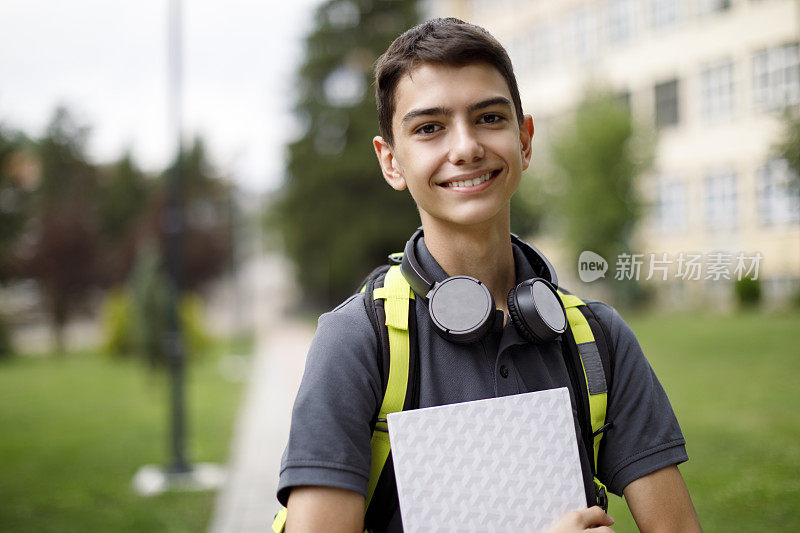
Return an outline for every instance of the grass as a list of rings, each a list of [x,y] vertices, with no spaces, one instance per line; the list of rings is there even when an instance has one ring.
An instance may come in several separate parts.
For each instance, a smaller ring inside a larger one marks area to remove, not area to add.
[[[628,319],[669,397],[685,435],[690,461],[679,467],[686,481],[705,531],[800,531],[800,516],[797,511],[800,500],[800,418],[799,401],[800,352],[796,338],[800,329],[800,313],[778,315],[743,313],[727,316],[667,315],[647,315]],[[613,497],[610,513],[617,521],[615,531],[637,531],[623,500]]]
[[[146,464],[169,464],[168,395],[166,373],[153,373],[134,360],[117,360],[99,353],[73,353],[62,358],[18,357],[0,362],[0,531],[72,532],[101,531],[202,531],[211,517],[214,493],[172,493],[146,498],[135,494],[130,483],[137,469]],[[218,345],[214,354],[192,361],[187,372],[186,389],[187,423],[187,454],[192,462],[225,462],[241,385],[223,380],[218,370],[218,360],[227,346]]]
[[[174,493],[151,498],[138,497],[131,489],[131,478],[143,464],[168,462],[167,391],[164,376],[150,374],[134,361],[117,361],[96,353],[70,354],[62,360],[25,357],[0,362],[0,531],[70,532],[75,531],[203,531],[209,519],[214,497],[209,493]],[[685,435],[690,461],[681,467],[705,531],[800,531],[797,503],[800,499],[800,386],[800,351],[795,337],[800,330],[800,313],[777,315],[746,313],[724,316],[658,314],[627,317],[670,398]],[[215,355],[191,364],[187,389],[189,454],[192,461],[225,462],[240,386],[220,379]],[[637,531],[623,501],[613,496],[611,510],[617,532]]]

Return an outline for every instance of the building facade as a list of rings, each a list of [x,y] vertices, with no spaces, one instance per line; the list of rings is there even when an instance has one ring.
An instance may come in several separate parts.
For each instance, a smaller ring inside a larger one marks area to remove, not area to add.
[[[514,63],[526,112],[535,116],[537,151],[541,152],[558,124],[574,108],[590,85],[603,85],[628,103],[637,121],[649,125],[656,134],[654,165],[639,185],[648,208],[635,233],[634,247],[642,253],[631,260],[640,264],[640,278],[659,281],[662,296],[681,305],[714,297],[718,303],[731,303],[731,281],[745,274],[757,275],[769,302],[786,302],[800,289],[800,195],[786,162],[775,155],[775,145],[782,136],[784,110],[800,108],[800,1],[788,0],[433,0],[429,5],[431,16],[455,16],[485,27],[507,47]],[[608,258],[610,276],[621,258]]]

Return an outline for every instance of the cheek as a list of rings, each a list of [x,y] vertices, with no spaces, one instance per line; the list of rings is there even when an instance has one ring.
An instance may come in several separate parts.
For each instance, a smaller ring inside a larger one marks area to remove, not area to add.
[[[431,146],[421,146],[416,148],[413,152],[408,151],[397,155],[399,164],[404,174],[407,179],[416,182],[428,180],[435,172],[439,165],[438,152]]]

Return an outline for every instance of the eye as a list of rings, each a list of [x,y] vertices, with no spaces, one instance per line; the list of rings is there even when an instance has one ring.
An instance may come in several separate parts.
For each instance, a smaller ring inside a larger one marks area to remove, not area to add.
[[[427,135],[431,135],[436,132],[442,129],[442,126],[432,123],[426,123],[417,128],[414,132],[416,134]]]
[[[503,116],[495,113],[488,113],[481,116],[478,123],[492,124],[497,123],[505,119]]]

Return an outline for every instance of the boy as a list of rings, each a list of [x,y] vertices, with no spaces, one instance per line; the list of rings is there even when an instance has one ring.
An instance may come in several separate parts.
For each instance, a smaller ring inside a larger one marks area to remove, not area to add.
[[[534,277],[533,268],[519,246],[510,239],[510,200],[531,160],[533,127],[531,115],[523,115],[516,81],[506,51],[487,31],[455,19],[436,19],[414,27],[398,37],[376,64],[376,95],[381,135],[373,143],[385,180],[398,192],[407,188],[418,206],[424,234],[411,244],[422,269],[439,282],[452,275],[466,275],[481,281],[493,298],[496,318],[489,331],[468,344],[455,343],[434,332],[424,294],[415,291],[415,339],[419,352],[419,406],[425,407],[566,386],[572,390],[558,340],[536,344],[523,338],[509,319],[508,293],[521,281]],[[383,398],[376,354],[378,342],[363,303],[364,294],[357,294],[321,317],[294,408],[290,438],[283,459],[278,498],[287,507],[287,531],[363,531],[366,486],[369,477],[371,424]],[[614,368],[606,420],[611,421],[600,450],[598,476],[614,494],[624,494],[639,527],[644,531],[694,531],[700,528],[687,490],[676,465],[687,459],[682,434],[667,399],[628,327],[611,307],[593,301],[592,309],[610,333]],[[609,526],[614,522],[598,506],[567,514],[551,531],[578,531]],[[587,451],[578,437],[589,505],[593,505]],[[401,531],[399,512],[395,508],[384,521],[386,531]]]

